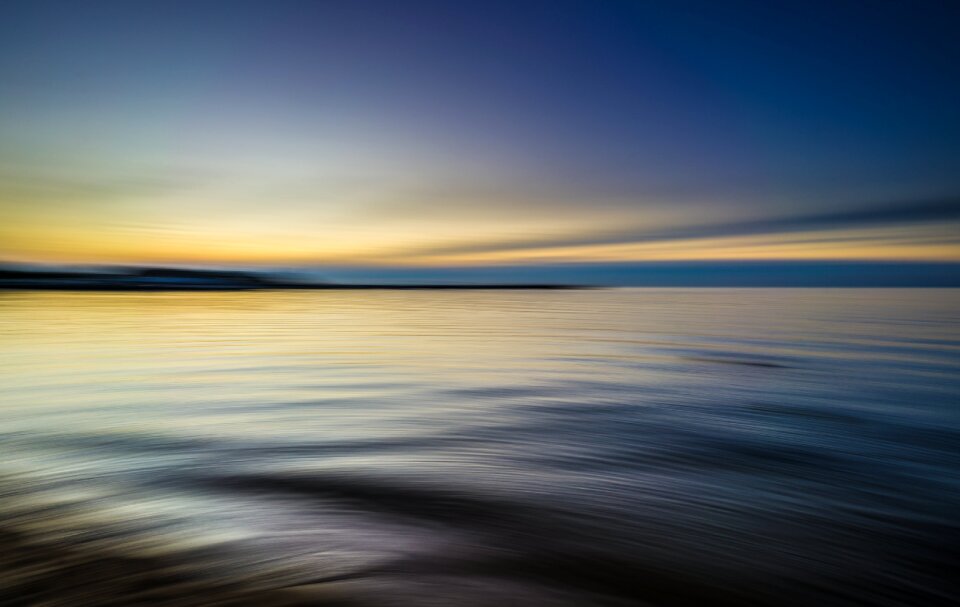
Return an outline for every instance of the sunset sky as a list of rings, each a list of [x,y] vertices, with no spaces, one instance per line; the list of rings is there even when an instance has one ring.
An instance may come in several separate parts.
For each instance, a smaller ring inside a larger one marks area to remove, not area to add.
[[[488,1],[54,2],[4,1],[0,17],[0,260],[59,263],[144,263],[291,266],[477,266],[678,261],[833,260],[960,261],[960,8],[953,2],[764,2]]]

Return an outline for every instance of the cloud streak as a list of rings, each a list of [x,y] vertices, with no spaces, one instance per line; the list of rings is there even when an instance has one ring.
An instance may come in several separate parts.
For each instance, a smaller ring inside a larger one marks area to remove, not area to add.
[[[960,220],[960,195],[923,201],[900,202],[876,206],[777,218],[728,222],[650,230],[640,226],[625,229],[547,238],[471,243],[416,249],[408,253],[427,256],[470,254],[513,251],[517,252],[553,248],[665,242],[709,238],[767,235],[904,225],[931,222],[952,222]]]

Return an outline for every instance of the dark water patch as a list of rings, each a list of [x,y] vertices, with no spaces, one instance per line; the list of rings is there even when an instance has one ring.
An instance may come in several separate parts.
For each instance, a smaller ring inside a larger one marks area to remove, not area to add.
[[[621,559],[592,551],[585,545],[564,546],[547,544],[537,548],[528,548],[520,554],[506,552],[485,558],[404,559],[373,571],[377,575],[405,578],[409,576],[427,576],[437,579],[456,577],[467,579],[487,579],[495,585],[510,581],[521,587],[539,589],[547,596],[560,590],[560,596],[573,597],[572,604],[621,606],[634,605],[745,605],[768,606],[784,604],[771,592],[767,597],[755,587],[736,589],[728,581],[693,575],[693,571],[672,570],[652,562],[643,563],[637,559]],[[547,604],[546,597],[526,601],[531,605]]]
[[[509,580],[526,585],[544,585],[576,593],[581,604],[631,604],[694,605],[707,603],[719,605],[778,605],[773,594],[766,597],[753,586],[738,588],[727,579],[711,579],[709,572],[663,566],[655,552],[639,550],[628,556],[618,554],[592,533],[590,526],[542,504],[513,501],[450,488],[402,485],[394,481],[333,475],[302,477],[270,475],[235,475],[216,479],[205,479],[205,483],[232,492],[250,492],[270,497],[289,493],[324,504],[333,501],[352,504],[355,512],[363,511],[417,519],[437,533],[440,525],[473,532],[485,548],[474,556],[441,555],[400,559],[365,571],[364,576],[392,576],[404,578],[420,575],[435,578],[455,576]]]
[[[752,367],[769,368],[789,368],[788,365],[776,362],[757,360],[717,357],[695,356],[681,356],[681,359],[696,362],[746,366]]]
[[[747,411],[766,416],[791,418],[817,422],[822,422],[861,426],[868,425],[875,422],[863,412],[847,411],[834,409],[830,410],[823,407],[818,408],[809,404],[805,406],[782,405],[778,404],[753,402],[742,406]]]
[[[290,592],[288,581],[231,570],[228,565],[234,557],[226,553],[210,554],[180,554],[164,557],[139,554],[132,548],[98,548],[56,540],[47,540],[0,527],[0,603],[6,607],[33,607],[40,605],[55,607],[115,607],[136,606],[181,607],[251,607],[256,606],[317,607],[364,607],[371,604],[333,589],[327,593],[321,588],[305,598]]]
[[[442,391],[441,396],[457,399],[525,399],[529,398],[542,399],[562,390],[562,387],[552,386],[520,387],[509,386],[491,386],[487,387],[457,388]]]
[[[231,492],[244,492],[263,495],[292,494],[309,500],[349,502],[364,510],[460,525],[495,525],[505,522],[534,522],[543,511],[531,504],[514,503],[496,497],[425,484],[403,483],[389,479],[346,474],[306,475],[249,473],[212,476],[198,476],[193,479],[207,487],[214,487]]]

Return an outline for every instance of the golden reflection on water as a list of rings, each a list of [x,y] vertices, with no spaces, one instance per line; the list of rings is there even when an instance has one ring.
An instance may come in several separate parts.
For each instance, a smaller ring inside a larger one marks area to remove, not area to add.
[[[623,289],[552,292],[343,291],[151,293],[8,293],[0,297],[0,321],[5,393],[2,409],[8,413],[48,409],[66,415],[94,406],[96,417],[76,416],[73,421],[124,430],[149,424],[154,431],[247,434],[302,430],[302,422],[316,423],[316,410],[282,413],[264,404],[321,401],[332,405],[322,427],[324,433],[355,426],[365,414],[390,417],[390,400],[403,401],[403,415],[426,414],[438,404],[432,394],[443,389],[520,385],[529,390],[561,380],[627,377],[654,385],[675,380],[681,348],[736,349],[741,356],[790,357],[837,342],[894,340],[899,326],[887,324],[884,336],[871,333],[869,324],[908,313],[917,318],[948,314],[957,298],[953,291],[761,289]],[[924,327],[904,326],[913,340]],[[834,348],[830,357],[845,357],[845,348]]]

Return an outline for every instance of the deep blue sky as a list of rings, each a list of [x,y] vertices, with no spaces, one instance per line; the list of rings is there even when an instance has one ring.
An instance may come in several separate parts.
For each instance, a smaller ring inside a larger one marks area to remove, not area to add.
[[[291,2],[5,2],[0,10],[0,211],[5,218],[3,257],[26,260],[337,265],[476,265],[679,260],[874,259],[939,261],[960,259],[957,225],[960,206],[960,4],[953,2],[871,2],[369,1]]]

